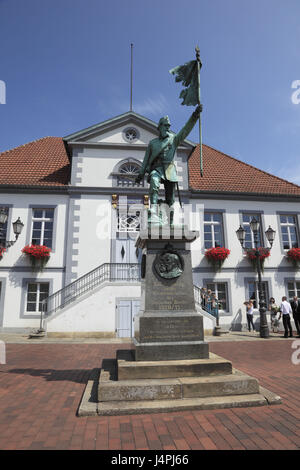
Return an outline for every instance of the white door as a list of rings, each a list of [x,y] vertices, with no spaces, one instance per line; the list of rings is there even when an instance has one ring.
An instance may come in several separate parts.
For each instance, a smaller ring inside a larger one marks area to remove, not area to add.
[[[119,300],[117,306],[117,337],[121,337],[128,338],[134,336],[134,317],[138,312],[140,308],[140,300],[132,300]]]
[[[135,248],[135,240],[127,236],[127,238],[120,238],[115,240],[115,261],[118,265],[115,273],[117,280],[127,279],[131,277],[137,277],[138,268],[130,268],[128,264],[135,264],[141,262],[141,249]],[[120,265],[124,263],[124,267]]]

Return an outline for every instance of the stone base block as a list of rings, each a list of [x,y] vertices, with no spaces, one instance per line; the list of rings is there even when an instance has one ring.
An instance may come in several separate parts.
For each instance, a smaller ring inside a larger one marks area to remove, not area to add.
[[[231,362],[211,353],[209,359],[193,360],[134,362],[130,351],[118,351],[117,360],[103,360],[101,372],[99,378],[99,370],[95,370],[91,376],[84,393],[78,411],[78,416],[105,415],[117,415],[192,410],[258,406],[280,404],[282,399],[270,391],[260,387],[257,380],[231,367]]]
[[[134,338],[135,352],[135,357],[136,361],[154,361],[187,359],[204,359],[209,357],[209,348],[208,343],[201,341],[178,342],[148,343],[140,343]]]
[[[166,412],[183,411],[204,409],[214,409],[240,407],[262,406],[267,404],[266,398],[261,394],[252,394],[248,395],[242,395],[221,397],[189,398],[178,400],[158,400],[136,401],[103,402],[98,403],[97,414],[101,416],[106,415],[123,415],[136,414],[153,413]]]
[[[134,361],[134,358],[122,351],[121,350],[118,359],[118,380],[154,379],[166,378],[189,377],[208,377],[222,375],[232,374],[232,364],[231,362],[212,353],[209,353],[209,358],[201,359],[162,361]]]
[[[169,400],[189,398],[221,396],[236,395],[246,395],[259,393],[258,380],[236,371],[231,375],[208,377],[190,377],[174,379],[144,379],[113,381],[106,378],[100,378],[98,393],[98,402],[129,401],[160,400]]]

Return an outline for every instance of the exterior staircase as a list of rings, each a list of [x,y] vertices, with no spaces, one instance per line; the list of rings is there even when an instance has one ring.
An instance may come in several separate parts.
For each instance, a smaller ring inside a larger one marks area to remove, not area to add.
[[[50,316],[67,307],[89,292],[91,292],[104,283],[109,282],[123,281],[125,283],[135,282],[140,281],[140,264],[136,263],[105,263],[85,274],[66,286],[62,289],[55,292],[42,301],[40,316],[40,327],[42,330],[44,320],[49,318]]]
[[[40,335],[45,331],[46,327],[45,320],[48,322],[52,317],[86,296],[96,290],[96,289],[109,283],[122,283],[127,284],[140,282],[141,278],[140,269],[140,264],[136,263],[104,263],[87,273],[77,279],[63,288],[57,291],[49,296],[41,302],[40,319],[40,327],[35,334]],[[200,287],[194,285],[194,293],[196,310],[206,318],[213,328],[216,326],[218,312],[214,315],[210,312],[206,311],[201,305]]]

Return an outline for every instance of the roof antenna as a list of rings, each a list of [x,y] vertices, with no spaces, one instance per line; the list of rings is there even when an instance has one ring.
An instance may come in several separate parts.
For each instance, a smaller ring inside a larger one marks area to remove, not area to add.
[[[133,79],[133,43],[131,43],[131,66],[130,83],[130,110],[132,113],[132,97]]]

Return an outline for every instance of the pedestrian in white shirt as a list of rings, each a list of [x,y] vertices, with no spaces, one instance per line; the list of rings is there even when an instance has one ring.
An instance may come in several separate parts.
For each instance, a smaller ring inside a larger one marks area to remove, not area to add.
[[[288,336],[293,337],[292,330],[292,328],[290,318],[290,313],[292,313],[292,309],[290,304],[287,300],[287,296],[283,296],[285,297],[282,297],[282,302],[280,308],[280,315],[279,320],[280,320],[282,315],[283,320],[283,324],[285,332],[284,337],[287,338]],[[288,334],[288,329],[290,333],[290,335],[288,335]]]
[[[249,333],[251,330],[251,325],[254,332],[255,330],[255,329],[253,321],[253,314],[254,310],[253,303],[250,299],[250,301],[243,302],[246,307],[246,311],[248,327]]]

